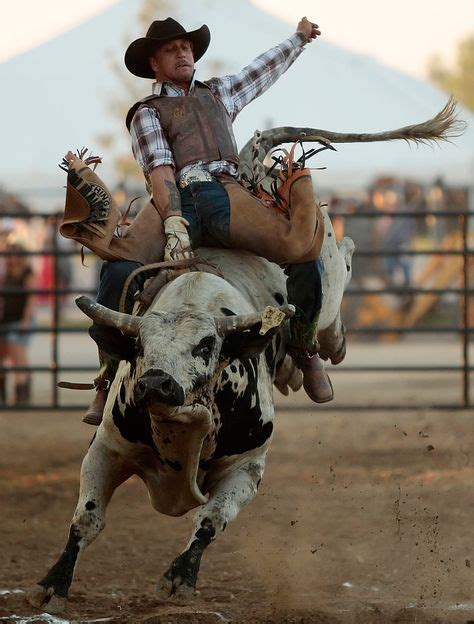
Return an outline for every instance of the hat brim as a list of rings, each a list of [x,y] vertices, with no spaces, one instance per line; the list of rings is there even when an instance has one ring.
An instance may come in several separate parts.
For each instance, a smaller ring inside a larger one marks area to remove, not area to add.
[[[196,62],[205,54],[210,42],[210,32],[207,25],[203,25],[202,27],[194,31],[182,33],[167,37],[159,38],[142,37],[132,42],[127,49],[125,53],[124,61],[127,68],[131,73],[139,77],[155,79],[155,75],[150,66],[149,59],[157,46],[176,39],[189,39],[193,45],[193,51],[194,61]]]

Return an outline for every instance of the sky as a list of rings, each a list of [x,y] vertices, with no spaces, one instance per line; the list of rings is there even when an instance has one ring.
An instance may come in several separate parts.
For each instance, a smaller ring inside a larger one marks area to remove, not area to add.
[[[303,14],[319,24],[326,40],[358,52],[365,53],[390,66],[419,77],[425,76],[428,59],[438,53],[446,63],[451,63],[455,57],[456,46],[460,39],[474,32],[474,0],[339,0],[252,0],[256,5],[295,25]],[[118,0],[81,0],[75,3],[62,0],[18,0],[14,2],[3,2],[0,11],[2,34],[0,41],[0,62],[38,45],[102,11]]]
[[[323,36],[328,40],[355,51],[368,54],[375,57],[382,62],[410,74],[420,77],[425,76],[428,60],[433,54],[438,54],[449,63],[454,60],[458,41],[469,34],[474,35],[474,0],[292,0],[254,0],[255,4],[285,19],[293,22],[303,15],[319,24]]]

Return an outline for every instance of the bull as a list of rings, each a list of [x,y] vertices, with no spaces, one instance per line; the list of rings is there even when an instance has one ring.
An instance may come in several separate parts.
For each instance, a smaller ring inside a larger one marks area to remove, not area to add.
[[[133,475],[138,475],[147,487],[153,507],[164,515],[179,516],[197,507],[190,541],[161,577],[160,590],[167,596],[187,595],[195,590],[202,554],[255,495],[264,472],[266,454],[271,443],[274,417],[273,384],[285,394],[302,386],[301,375],[286,354],[288,330],[284,320],[292,313],[286,302],[285,276],[278,266],[246,252],[208,249],[198,251],[207,262],[218,266],[222,275],[198,272],[182,274],[160,291],[149,311],[142,317],[111,311],[81,296],[76,303],[94,322],[121,330],[124,339],[113,345],[115,357],[123,358],[109,393],[103,420],[82,463],[79,496],[65,549],[51,569],[28,594],[30,603],[51,613],[64,611],[78,558],[104,527],[106,507],[115,489]],[[311,128],[277,128],[255,134],[240,153],[242,164],[252,171],[254,180],[262,180],[269,171],[264,165],[265,155],[278,144],[300,140],[324,143],[388,141],[399,139],[416,142],[447,140],[461,134],[466,124],[456,118],[456,103],[452,98],[432,120],[387,132],[368,134],[337,133]],[[317,331],[328,353],[340,353],[345,341],[339,310],[343,292],[350,279],[353,242],[346,238],[337,246],[330,221],[324,211],[325,237],[321,254],[323,265],[323,303]]]
[[[59,559],[28,595],[30,603],[51,613],[63,612],[78,558],[104,527],[106,507],[115,489],[133,475],[138,475],[147,487],[152,505],[157,511],[170,516],[179,516],[197,507],[191,537],[183,552],[173,561],[161,578],[160,589],[163,594],[181,596],[194,592],[203,552],[254,497],[262,477],[274,427],[273,383],[285,394],[301,387],[301,374],[286,354],[287,327],[284,319],[292,313],[286,301],[285,275],[278,266],[246,252],[206,249],[198,252],[206,261],[219,267],[222,277],[205,271],[182,274],[162,289],[148,312],[142,317],[112,311],[81,296],[77,301],[79,307],[97,323],[117,328],[124,334],[123,353],[113,353],[123,358],[109,393],[103,419],[82,463],[79,499],[71,524],[67,544]],[[325,296],[319,327],[338,352],[344,339],[339,309],[343,291],[349,280],[353,242],[346,237],[337,247],[329,219],[326,214],[326,237],[322,254]]]

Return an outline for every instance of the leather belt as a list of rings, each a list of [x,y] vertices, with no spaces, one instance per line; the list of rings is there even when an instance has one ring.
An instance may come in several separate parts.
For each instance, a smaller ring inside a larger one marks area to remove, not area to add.
[[[181,188],[184,188],[190,184],[196,182],[209,182],[213,181],[212,175],[207,171],[201,169],[191,170],[188,174],[187,172],[178,182],[178,186]]]

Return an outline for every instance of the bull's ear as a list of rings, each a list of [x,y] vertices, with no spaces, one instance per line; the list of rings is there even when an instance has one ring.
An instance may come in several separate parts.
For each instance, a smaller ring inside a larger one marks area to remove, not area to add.
[[[118,329],[101,325],[99,326],[94,324],[89,329],[89,333],[97,345],[99,349],[113,359],[132,361],[136,356],[136,341],[132,338],[121,333]]]
[[[222,345],[220,358],[225,360],[242,359],[247,359],[259,356],[265,349],[271,341],[278,329],[278,327],[273,328],[268,331],[262,336],[259,332],[261,328],[261,323],[257,323],[252,328],[240,331],[232,332],[225,337]]]

